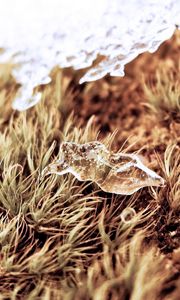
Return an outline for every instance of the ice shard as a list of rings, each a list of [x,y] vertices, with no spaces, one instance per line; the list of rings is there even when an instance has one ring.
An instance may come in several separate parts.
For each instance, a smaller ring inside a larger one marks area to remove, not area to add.
[[[164,179],[143,164],[139,156],[134,154],[116,153],[111,152],[106,149],[105,145],[96,141],[85,143],[86,144],[79,144],[71,142],[63,142],[61,145],[61,159],[47,166],[42,173],[42,177],[43,177],[49,174],[55,174],[62,175],[67,173],[71,173],[80,181],[91,181],[96,183],[103,191],[111,193],[126,195],[130,195],[142,188],[149,186],[164,186]]]

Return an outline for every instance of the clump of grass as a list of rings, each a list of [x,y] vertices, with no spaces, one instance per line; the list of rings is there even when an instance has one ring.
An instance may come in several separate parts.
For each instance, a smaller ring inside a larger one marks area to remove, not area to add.
[[[169,122],[174,121],[180,123],[180,85],[179,72],[179,68],[176,70],[169,67],[164,64],[161,64],[156,72],[156,75],[151,78],[148,78],[148,80],[143,86],[146,97],[148,101],[148,104],[146,104],[150,109],[157,117],[157,119],[165,124],[169,124]]]
[[[77,295],[74,299],[91,299],[96,300],[119,299],[158,299],[166,279],[167,279],[171,272],[171,265],[167,270],[165,262],[165,258],[157,253],[155,248],[146,249],[143,243],[144,235],[137,234],[132,238],[130,243],[125,242],[118,245],[117,249],[113,251],[109,247],[108,245],[104,245],[104,251],[99,260],[95,261],[93,266],[88,271],[87,278],[82,280],[81,290],[76,291]]]
[[[179,202],[180,196],[180,150],[178,144],[173,144],[168,146],[164,154],[164,166],[162,166],[165,178],[166,178],[168,193],[168,197],[167,195],[168,202],[172,210],[176,212],[180,211],[180,204]]]

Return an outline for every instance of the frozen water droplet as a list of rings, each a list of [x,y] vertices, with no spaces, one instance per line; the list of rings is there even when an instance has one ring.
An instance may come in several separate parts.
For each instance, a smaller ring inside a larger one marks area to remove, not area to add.
[[[132,222],[134,217],[136,216],[136,212],[133,208],[129,207],[125,208],[122,212],[120,216],[121,216],[121,218],[122,222],[128,224]]]
[[[62,142],[61,149],[62,159],[55,162],[46,167],[42,172],[42,176],[49,174],[55,174],[62,175],[68,173],[72,173],[79,181],[91,181],[96,183],[103,191],[118,194],[130,195],[144,187],[151,186],[160,186],[164,185],[164,179],[144,165],[139,157],[135,154],[113,153],[107,150],[105,146],[99,142],[95,141],[84,144],[79,144],[71,142]]]
[[[83,77],[80,82],[96,80],[109,73],[113,76],[124,76],[124,65],[132,60],[141,53],[147,51],[155,51],[162,42],[171,37],[175,29],[175,25],[180,25],[180,4],[178,0],[131,0],[127,1],[121,0],[90,0],[86,1],[82,0],[39,0],[35,2],[30,0],[16,0],[16,5],[12,6],[12,0],[7,0],[1,6],[0,29],[0,48],[4,49],[0,56],[0,61],[4,62],[10,60],[18,69],[13,74],[17,82],[22,85],[22,99],[26,97],[26,87],[31,83],[32,89],[43,83],[46,84],[49,82],[48,75],[55,66],[66,67],[72,67],[76,69],[91,67]],[[94,61],[98,55],[105,57],[103,61],[99,62],[96,66],[92,66]],[[32,101],[30,106],[35,105],[36,101]],[[17,100],[14,106],[18,109]]]

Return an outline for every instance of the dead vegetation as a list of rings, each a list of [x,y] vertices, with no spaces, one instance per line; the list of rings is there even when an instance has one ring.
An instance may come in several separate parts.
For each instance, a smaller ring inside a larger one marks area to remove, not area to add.
[[[57,69],[52,73],[53,81],[49,86],[39,88],[43,90],[43,99],[37,106],[22,113],[12,111],[10,103],[18,87],[10,76],[1,71],[0,115],[0,299],[79,300],[178,300],[180,282],[179,273],[180,229],[179,225],[180,211],[180,152],[179,137],[180,127],[179,112],[180,82],[176,64],[180,58],[178,52],[179,46],[178,33],[170,41],[166,42],[156,54],[144,54],[127,67],[127,78],[107,78],[80,86],[77,85],[78,75],[69,71],[63,72]],[[46,177],[40,181],[40,173],[45,166],[59,156],[60,141],[72,141],[83,143],[98,139],[112,149],[122,148],[129,152],[138,151],[149,161],[149,165],[166,180],[165,188],[146,188],[130,196],[118,196],[105,193],[99,190],[95,184],[78,182],[72,175]],[[128,209],[131,213],[126,222],[122,216]],[[147,64],[151,57],[152,63]]]

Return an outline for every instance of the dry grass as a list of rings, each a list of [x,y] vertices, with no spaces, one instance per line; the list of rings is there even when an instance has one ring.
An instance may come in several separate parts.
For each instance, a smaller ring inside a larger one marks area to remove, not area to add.
[[[146,54],[132,63],[132,68],[127,67],[127,77],[122,79],[106,78],[94,83],[85,84],[79,88],[77,84],[78,74],[74,74],[70,71],[63,72],[55,69],[52,75],[53,79],[52,84],[40,88],[43,93],[43,99],[37,106],[25,112],[20,113],[12,111],[10,104],[17,86],[9,74],[9,68],[1,67],[0,118],[0,267],[0,299],[52,300],[179,300],[179,259],[180,235],[179,228],[180,206],[180,189],[179,100],[180,95],[178,74],[173,63],[177,56],[176,50],[179,46],[177,37],[173,37],[171,44],[169,40],[156,55],[151,55],[155,61],[146,71],[142,68],[149,58]],[[162,188],[146,188],[130,196],[119,196],[103,193],[91,182],[83,183],[79,182],[71,175],[61,176],[49,176],[40,181],[40,173],[45,166],[58,157],[61,141],[87,142],[97,139],[102,141],[111,149],[123,148],[130,152],[134,151],[139,152],[149,161],[149,166],[166,179],[166,186]],[[124,222],[123,214],[128,210],[133,212],[128,222]],[[163,55],[163,61],[155,73],[156,66]],[[162,54],[170,44],[173,51],[167,50],[168,54]],[[137,71],[146,78],[142,82],[142,76],[134,77]]]

